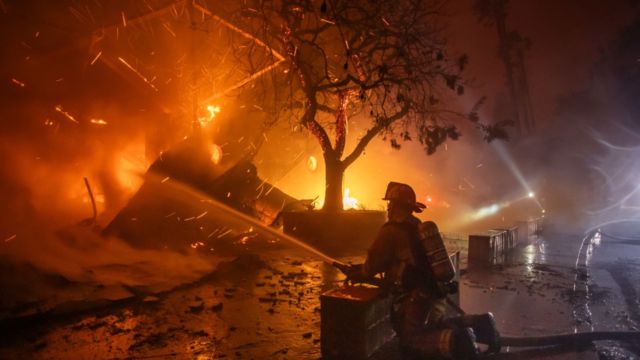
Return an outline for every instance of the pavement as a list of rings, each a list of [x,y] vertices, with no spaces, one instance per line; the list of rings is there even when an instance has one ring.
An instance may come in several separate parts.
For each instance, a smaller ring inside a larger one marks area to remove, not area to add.
[[[290,250],[274,250],[255,255],[246,255],[220,264],[215,272],[193,283],[160,293],[139,293],[134,297],[90,307],[78,307],[76,312],[48,313],[12,320],[4,320],[0,325],[0,358],[9,359],[320,359],[320,294],[341,284],[342,276],[337,270],[305,254]],[[519,246],[503,264],[467,267],[461,278],[461,306],[469,313],[494,312],[501,334],[509,336],[534,336],[597,330],[639,330],[640,314],[638,295],[640,291],[640,242],[628,234],[640,234],[632,228],[616,229],[616,233],[585,236],[559,233],[550,228],[539,237]],[[507,348],[495,359],[639,359],[639,344],[600,343],[578,349],[565,346],[541,349],[523,349]],[[390,345],[376,355],[376,359],[399,359],[397,347]],[[362,258],[345,259],[357,262]]]

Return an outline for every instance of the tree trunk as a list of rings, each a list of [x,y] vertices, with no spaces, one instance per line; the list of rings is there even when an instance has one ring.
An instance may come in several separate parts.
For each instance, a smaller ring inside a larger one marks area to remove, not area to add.
[[[338,212],[343,210],[343,204],[342,200],[343,196],[343,181],[345,168],[343,164],[340,160],[335,159],[325,156],[325,182],[326,186],[323,210],[330,212]]]

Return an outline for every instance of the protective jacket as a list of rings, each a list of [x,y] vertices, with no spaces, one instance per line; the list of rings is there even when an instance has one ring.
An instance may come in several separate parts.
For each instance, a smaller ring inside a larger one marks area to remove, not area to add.
[[[421,289],[431,293],[431,295],[438,295],[437,283],[430,273],[430,268],[422,243],[419,230],[420,220],[412,215],[403,221],[388,221],[381,229],[369,250],[368,256],[364,266],[365,275],[371,277],[379,273],[384,273],[387,286],[395,292],[407,293],[417,289]]]

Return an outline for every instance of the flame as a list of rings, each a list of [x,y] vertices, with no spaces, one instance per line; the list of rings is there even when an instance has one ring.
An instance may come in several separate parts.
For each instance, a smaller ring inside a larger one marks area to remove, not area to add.
[[[117,160],[115,172],[115,175],[122,189],[127,191],[132,194],[142,185],[142,179],[139,174],[146,172],[148,164],[145,158],[145,149],[144,142],[140,141],[138,142],[133,142],[122,149]]]
[[[345,188],[343,198],[343,208],[344,210],[355,209],[359,209],[359,203],[358,199],[355,198],[350,196],[350,190],[349,188]]]
[[[215,105],[207,105],[205,109],[208,113],[208,117],[198,117],[201,126],[204,127],[208,125],[212,122],[216,115],[218,113],[221,111],[220,107]]]
[[[308,166],[309,171],[314,172],[317,168],[317,160],[315,156],[309,156],[307,163],[307,168]]]
[[[222,149],[219,145],[215,144],[211,144],[211,161],[215,164],[219,164],[222,159],[223,155],[223,153]]]

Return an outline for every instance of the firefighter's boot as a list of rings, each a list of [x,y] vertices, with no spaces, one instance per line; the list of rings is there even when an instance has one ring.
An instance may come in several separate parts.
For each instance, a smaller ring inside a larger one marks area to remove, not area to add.
[[[471,327],[474,331],[477,342],[488,346],[488,352],[493,353],[497,353],[501,350],[500,335],[497,329],[496,323],[492,313],[484,313],[486,314],[472,315],[466,315],[447,319],[446,322],[450,327]]]
[[[430,330],[414,334],[407,338],[400,337],[400,341],[402,346],[404,359],[417,359],[434,358],[460,360],[473,360],[477,359],[478,351],[475,341],[475,337],[472,328],[461,328],[455,329],[447,328],[438,330]]]
[[[500,339],[500,335],[497,329],[495,319],[492,313],[485,313],[487,314],[471,315],[472,318],[470,326],[473,328],[476,335],[476,341],[488,345],[488,352],[493,353],[499,353],[501,348]]]
[[[453,330],[453,335],[451,341],[451,350],[450,354],[452,359],[457,360],[474,360],[478,359],[478,350],[475,341],[474,331],[470,328],[461,328]]]

